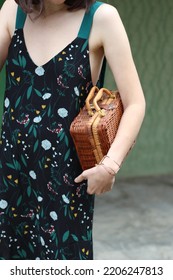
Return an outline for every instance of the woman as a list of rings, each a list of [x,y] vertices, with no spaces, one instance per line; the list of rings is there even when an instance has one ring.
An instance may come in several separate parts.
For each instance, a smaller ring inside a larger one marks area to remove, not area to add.
[[[1,232],[0,253],[1,259],[93,259],[92,236],[92,225],[94,202],[94,195],[110,191],[114,183],[116,173],[138,134],[144,117],[145,105],[143,93],[131,53],[126,33],[117,11],[113,6],[89,0],[84,1],[78,0],[16,0],[17,4],[12,0],[6,0],[0,12],[0,70],[6,61],[6,82],[0,156],[0,228]],[[107,155],[100,165],[82,172],[69,131],[70,124],[81,108],[90,89],[99,79],[102,62],[105,55],[113,74],[123,102],[124,112],[117,135]]]

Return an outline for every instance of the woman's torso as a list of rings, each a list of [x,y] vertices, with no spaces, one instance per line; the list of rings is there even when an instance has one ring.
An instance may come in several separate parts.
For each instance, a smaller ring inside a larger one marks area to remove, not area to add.
[[[26,47],[30,56],[35,64],[40,66],[46,63],[67,46],[71,42],[76,38],[84,16],[85,10],[81,9],[76,11],[62,11],[46,17],[41,16],[37,18],[35,15],[27,16],[23,30],[25,41]],[[92,80],[93,84],[96,84],[98,80],[103,57],[103,49],[101,45],[101,40],[99,35],[98,28],[97,20],[96,19],[92,27],[91,32],[89,37],[90,65]],[[9,25],[9,32],[12,39],[15,29],[15,20],[11,18]],[[17,8],[18,7],[14,7],[13,10],[14,10],[13,14],[16,18]]]

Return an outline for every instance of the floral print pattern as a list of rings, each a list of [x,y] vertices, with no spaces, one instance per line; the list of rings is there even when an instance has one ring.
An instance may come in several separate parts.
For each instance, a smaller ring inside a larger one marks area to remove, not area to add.
[[[83,105],[88,92],[92,85],[89,61],[89,52],[86,40],[78,37],[48,62],[44,65],[37,67],[29,55],[26,48],[22,29],[16,29],[9,50],[6,66],[6,88],[2,129],[0,145],[0,259],[92,259],[92,226],[94,197],[86,193],[86,182],[75,184],[74,179],[80,174],[81,169],[69,131],[70,124]]]

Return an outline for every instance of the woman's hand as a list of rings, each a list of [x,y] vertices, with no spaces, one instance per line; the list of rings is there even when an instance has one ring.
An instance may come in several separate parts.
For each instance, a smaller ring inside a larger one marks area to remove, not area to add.
[[[115,181],[115,176],[112,175],[108,173],[102,165],[98,165],[94,167],[86,170],[82,172],[79,176],[75,178],[75,182],[78,183],[82,182],[83,180],[87,180],[88,182],[87,193],[93,195],[91,194],[96,194],[98,195],[107,192],[111,190]]]

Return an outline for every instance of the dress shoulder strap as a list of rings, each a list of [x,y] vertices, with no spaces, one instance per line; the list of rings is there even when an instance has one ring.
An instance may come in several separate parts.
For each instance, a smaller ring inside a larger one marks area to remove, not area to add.
[[[22,29],[24,25],[26,18],[26,13],[24,13],[24,12],[20,6],[18,6],[17,11],[16,19],[16,23],[15,28],[18,29]]]
[[[84,47],[89,38],[90,33],[93,21],[93,18],[96,11],[103,3],[104,2],[95,1],[91,7],[90,7],[89,11],[85,13],[80,29],[78,34],[78,38],[79,37],[87,40],[85,44],[84,43]],[[99,88],[103,87],[105,75],[106,69],[106,60],[105,56],[103,62],[102,66],[101,71],[97,85]]]
[[[89,37],[90,32],[93,20],[93,15],[94,17],[95,12],[98,8],[98,7],[104,3],[96,1],[90,8],[88,12],[85,13],[80,29],[78,35],[78,37],[86,39],[90,38]],[[18,6],[16,20],[16,29],[22,29],[24,25],[26,19],[26,15],[20,6]]]
[[[102,2],[97,1],[93,3],[90,8],[89,11],[86,12],[83,19],[78,35],[78,37],[85,39],[88,39],[90,34],[90,32],[92,25],[93,21],[93,17],[96,11],[100,6],[101,5],[104,3]]]

